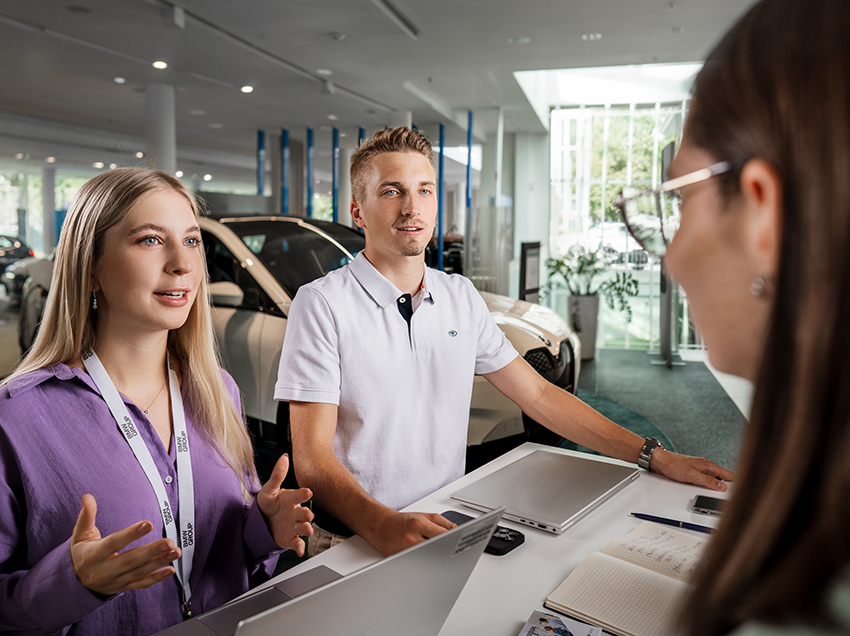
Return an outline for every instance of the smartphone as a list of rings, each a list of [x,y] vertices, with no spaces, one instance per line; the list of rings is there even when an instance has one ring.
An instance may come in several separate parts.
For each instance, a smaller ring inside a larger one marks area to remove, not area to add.
[[[520,531],[511,529],[498,525],[485,550],[485,552],[499,556],[506,554],[520,545],[524,542],[524,534]],[[474,518],[456,511],[450,510],[441,514],[447,519],[455,524],[460,525]]]
[[[710,515],[721,515],[723,509],[727,502],[726,500],[709,496],[697,495],[693,500],[691,508],[693,512]]]

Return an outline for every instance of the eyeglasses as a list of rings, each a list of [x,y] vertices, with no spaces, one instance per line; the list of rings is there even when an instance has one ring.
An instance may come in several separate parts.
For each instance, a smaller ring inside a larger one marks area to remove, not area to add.
[[[663,183],[657,188],[640,191],[630,185],[623,188],[618,199],[612,204],[619,209],[623,219],[630,233],[647,252],[663,257],[679,226],[681,201],[680,188],[698,183],[727,172],[731,169],[731,163],[723,161]]]

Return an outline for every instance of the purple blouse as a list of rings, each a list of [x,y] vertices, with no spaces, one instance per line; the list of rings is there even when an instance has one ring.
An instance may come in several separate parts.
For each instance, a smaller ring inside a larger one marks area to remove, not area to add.
[[[153,530],[129,548],[164,537],[161,515],[152,488],[91,379],[83,370],[61,364],[16,378],[0,389],[0,633],[31,634],[147,635],[181,622],[179,583],[174,576],[147,589],[130,591],[105,599],[84,587],[74,574],[68,545],[84,494],[91,493],[97,501],[96,525],[103,537],[144,519],[153,523]],[[280,549],[274,542],[256,503],[245,505],[236,475],[194,426],[190,413],[186,413],[194,479],[196,532],[191,584],[193,613],[198,614],[216,608],[272,574]],[[174,444],[168,454],[151,424],[136,405],[124,398],[162,476],[173,509],[179,511]],[[238,390],[230,376],[222,372],[235,404],[239,404]]]

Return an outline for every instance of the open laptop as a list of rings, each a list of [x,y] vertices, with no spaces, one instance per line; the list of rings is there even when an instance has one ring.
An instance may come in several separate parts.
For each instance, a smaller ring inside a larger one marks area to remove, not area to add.
[[[336,636],[393,636],[413,629],[417,635],[428,636],[438,634],[494,531],[504,509],[500,508],[471,521],[343,577],[324,566],[319,566],[265,590],[238,600],[160,632],[159,636],[278,636],[282,634],[332,634]]]
[[[537,450],[451,494],[452,499],[477,510],[490,511],[500,507],[506,508],[503,518],[546,531],[560,534],[638,477],[641,471],[636,467],[609,463],[588,458],[542,450]]]

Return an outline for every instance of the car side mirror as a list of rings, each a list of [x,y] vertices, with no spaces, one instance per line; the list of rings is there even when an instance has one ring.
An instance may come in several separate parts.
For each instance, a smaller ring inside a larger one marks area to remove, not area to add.
[[[240,287],[233,282],[225,281],[210,283],[210,294],[213,306],[232,307],[240,307],[243,303],[244,297],[244,293]]]

